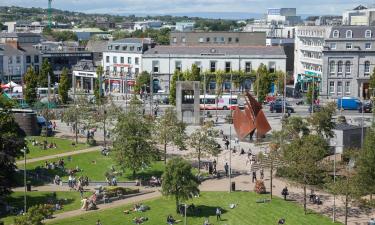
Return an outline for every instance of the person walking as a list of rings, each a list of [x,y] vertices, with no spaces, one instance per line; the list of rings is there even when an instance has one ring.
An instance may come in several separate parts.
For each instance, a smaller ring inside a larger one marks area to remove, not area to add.
[[[225,142],[226,149],[228,150],[229,146],[229,144],[230,144],[228,139],[226,139]]]
[[[227,162],[224,167],[226,176],[228,176],[229,172],[229,167]]]
[[[102,225],[101,221],[99,220],[97,220],[96,225]]]
[[[253,171],[252,174],[252,183],[254,183],[257,179],[256,175],[256,171]]]
[[[282,193],[280,193],[284,196],[284,200],[286,200],[287,195],[289,195],[288,189],[286,186],[282,191]]]
[[[216,173],[216,167],[217,163],[215,158],[213,162],[213,172]]]
[[[221,209],[219,207],[216,209],[216,213],[217,221],[219,221],[220,220],[221,222]]]
[[[262,167],[260,170],[260,177],[263,181],[264,177],[264,171]]]

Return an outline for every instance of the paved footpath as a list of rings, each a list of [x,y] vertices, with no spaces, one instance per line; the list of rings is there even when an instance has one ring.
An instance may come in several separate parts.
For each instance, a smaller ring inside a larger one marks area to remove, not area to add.
[[[80,210],[75,210],[62,213],[58,214],[55,214],[53,219],[49,219],[45,221],[47,223],[54,222],[57,220],[59,220],[76,216],[81,216],[87,214],[94,213],[107,209],[119,207],[128,204],[130,204],[143,201],[157,198],[161,196],[161,193],[157,190],[152,192],[141,195],[136,196],[113,202],[114,203],[107,204],[103,204],[99,205],[97,210],[87,211],[79,209]]]
[[[31,159],[27,159],[27,163],[31,163],[35,162],[48,160],[50,159],[59,158],[71,155],[75,155],[79,154],[92,152],[97,151],[101,149],[101,146],[97,146],[95,147],[89,148],[80,150],[72,151],[59,154],[45,156]],[[16,162],[17,165],[21,165],[24,164],[24,160],[21,160]]]

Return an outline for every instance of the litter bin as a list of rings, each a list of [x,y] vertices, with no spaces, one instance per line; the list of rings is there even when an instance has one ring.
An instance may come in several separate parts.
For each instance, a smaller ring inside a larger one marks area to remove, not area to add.
[[[235,184],[235,182],[232,182],[231,185],[231,191],[236,191]]]
[[[31,190],[31,184],[29,183],[27,183],[26,186],[27,191],[30,192]]]

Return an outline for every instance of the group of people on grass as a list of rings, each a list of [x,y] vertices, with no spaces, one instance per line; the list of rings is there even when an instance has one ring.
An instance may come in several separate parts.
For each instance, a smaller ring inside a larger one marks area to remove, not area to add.
[[[51,142],[49,143],[45,140],[42,141],[44,142],[38,142],[38,140],[34,139],[31,142],[32,146],[38,146],[42,147],[43,150],[50,149],[57,149],[57,144],[55,142]]]
[[[96,207],[97,201],[97,195],[95,191],[91,196],[87,198],[88,197],[86,197],[81,200],[82,204],[82,205],[81,209],[86,211],[90,210],[94,210],[97,209],[97,205]]]

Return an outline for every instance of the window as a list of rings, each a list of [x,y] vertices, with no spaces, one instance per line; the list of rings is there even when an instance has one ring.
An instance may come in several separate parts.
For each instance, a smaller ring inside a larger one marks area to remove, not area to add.
[[[8,60],[8,64],[12,64],[13,62],[13,57],[11,56],[9,56]]]
[[[159,61],[152,61],[153,73],[159,73]]]
[[[182,65],[181,61],[175,61],[175,70],[182,71]]]
[[[204,38],[202,37],[200,37],[199,40],[200,43],[203,43],[204,42]]]
[[[339,61],[337,65],[337,71],[338,75],[342,75],[343,73],[343,62],[341,61]]]
[[[334,75],[335,73],[335,62],[333,61],[331,61],[329,65],[329,69],[330,75]]]
[[[140,52],[142,51],[142,47],[137,47],[137,51]]]
[[[269,62],[268,66],[269,70],[270,73],[274,73],[276,70],[276,63],[274,62]]]
[[[175,37],[172,38],[173,42],[173,43],[177,43],[177,38]]]
[[[366,61],[364,65],[364,73],[365,75],[369,75],[370,73],[370,62],[368,61]]]
[[[119,50],[120,46],[118,45],[116,45],[115,48],[115,50]]]
[[[39,73],[39,65],[35,65],[34,67],[34,71],[38,73]]]
[[[333,94],[334,92],[335,94],[335,83],[332,81],[330,81],[329,84],[329,93]]]
[[[337,45],[336,43],[330,43],[330,49],[336,49]]]
[[[228,39],[229,44],[230,43],[232,42],[232,38],[230,36]]]
[[[339,81],[337,83],[337,93],[342,93],[342,83],[343,82]]]
[[[337,30],[336,29],[333,33],[333,38],[339,38],[339,31]]]
[[[352,49],[352,43],[346,43],[346,49]]]
[[[124,67],[120,67],[120,72],[122,76],[124,73]]]
[[[196,61],[194,64],[196,65],[199,70],[200,73],[201,71],[201,62],[200,61]]]
[[[18,65],[21,61],[21,57],[20,56],[16,56],[16,62]]]
[[[34,57],[34,63],[39,63],[39,57],[40,56],[36,55]]]
[[[345,73],[346,75],[350,75],[351,73],[351,62],[349,61],[348,60],[345,64]]]
[[[106,66],[106,73],[108,74],[110,70],[110,66]]]
[[[130,48],[130,51],[134,51],[134,46],[130,46],[129,50]]]
[[[227,73],[231,72],[231,62],[225,62],[225,72]]]
[[[117,63],[117,56],[113,56],[113,62],[114,64]]]
[[[106,63],[110,63],[110,56],[106,56]]]
[[[235,39],[236,44],[237,43],[239,43],[239,38],[237,36]]]
[[[347,30],[346,33],[346,38],[352,38],[352,31],[351,30]]]
[[[345,82],[345,92],[346,94],[350,94],[350,81],[346,81],[348,82]]]
[[[225,38],[223,37],[219,37],[219,40],[218,41],[222,43],[224,43],[225,42]]]
[[[210,42],[210,37],[207,37],[206,40],[206,42]]]
[[[246,73],[250,73],[252,71],[252,67],[251,62],[246,62],[245,65],[245,71]]]
[[[210,64],[210,72],[214,73],[215,71],[216,73],[216,61],[211,61]]]
[[[181,38],[182,43],[186,43],[186,38],[184,37]]]
[[[135,57],[135,65],[139,65],[139,57]]]
[[[371,49],[371,43],[365,43],[365,49]]]
[[[124,64],[124,57],[121,57],[120,59],[120,63],[123,64]]]
[[[139,68],[135,68],[135,74],[138,75],[139,73]]]
[[[127,50],[127,46],[126,45],[122,47],[123,51],[126,51]]]
[[[130,57],[128,57],[128,64],[132,64],[132,58]]]
[[[31,56],[26,56],[26,63],[31,63]]]
[[[366,30],[365,33],[365,38],[371,38],[372,34],[371,30]]]

